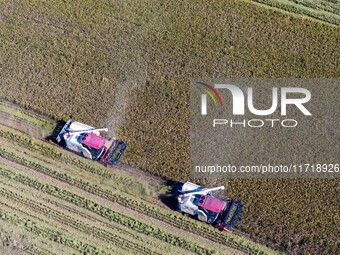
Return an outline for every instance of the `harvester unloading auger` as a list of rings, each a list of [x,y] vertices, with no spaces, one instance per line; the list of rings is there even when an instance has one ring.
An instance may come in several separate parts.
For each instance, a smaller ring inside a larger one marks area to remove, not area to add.
[[[213,196],[210,192],[218,190],[223,190],[224,186],[213,188],[208,189],[190,182],[185,182],[177,192],[178,207],[179,211],[190,215],[197,218],[199,220],[207,223],[212,225],[220,230],[228,231],[229,232],[232,228],[236,227],[241,215],[243,206],[242,202],[237,200],[230,199],[222,200]]]
[[[100,132],[108,132],[108,128],[101,128],[97,129],[79,122],[68,120],[62,127],[59,131],[58,129],[53,140],[58,144],[67,149],[83,156],[90,159],[97,161],[101,161],[105,165],[116,165],[119,161],[121,157],[124,153],[127,147],[123,141],[113,138],[109,140],[100,135]]]

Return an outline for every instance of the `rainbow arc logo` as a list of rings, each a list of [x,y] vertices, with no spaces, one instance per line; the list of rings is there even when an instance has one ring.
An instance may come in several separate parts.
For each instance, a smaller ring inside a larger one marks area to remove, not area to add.
[[[206,83],[200,82],[197,83],[201,86],[199,88],[202,93],[209,95],[209,96],[213,101],[216,106],[217,102],[217,100],[222,107],[223,103],[221,97],[217,91],[214,87]]]
[[[222,107],[223,103],[220,95],[214,87],[206,83],[200,82],[198,82],[199,86],[199,90],[203,93],[201,97],[201,113],[202,115],[206,115],[207,113],[207,94],[211,98],[214,103],[214,105],[217,105],[217,100]]]

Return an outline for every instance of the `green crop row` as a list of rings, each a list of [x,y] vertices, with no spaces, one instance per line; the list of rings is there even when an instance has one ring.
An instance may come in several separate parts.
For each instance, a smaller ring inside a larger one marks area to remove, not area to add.
[[[98,214],[105,218],[106,218],[115,222],[129,227],[134,230],[157,238],[171,244],[188,250],[200,254],[207,254],[205,255],[215,254],[215,251],[204,248],[196,244],[189,242],[182,238],[177,237],[173,234],[167,233],[155,227],[148,225],[130,217],[121,214],[109,208],[103,206],[95,202],[75,194],[66,190],[63,190],[55,186],[47,184],[44,184],[36,180],[27,177],[20,174],[17,174],[7,169],[0,167],[0,174],[6,177],[17,181],[30,186],[59,198],[72,203],[78,206],[85,208]]]
[[[37,127],[41,129],[46,129],[48,130],[53,128],[53,123],[50,121],[30,112],[24,110],[5,101],[0,98],[0,111],[3,113],[7,114],[12,118],[14,117],[22,121],[32,124]]]
[[[190,232],[204,236],[209,239],[245,252],[251,251],[261,255],[266,253],[255,247],[251,242],[247,242],[234,236],[229,235],[228,237],[223,233],[217,231],[211,226],[188,220],[189,218],[174,214],[146,204],[145,202],[130,198],[122,194],[114,193],[110,190],[104,189],[96,185],[94,185],[81,179],[74,178],[65,173],[62,173],[45,166],[43,166],[38,163],[31,161],[25,157],[16,155],[15,153],[0,148],[0,156],[36,170],[59,180],[80,188],[86,191],[122,205],[126,207],[167,223]]]
[[[300,4],[307,7],[314,9],[319,9],[339,15],[340,15],[340,11],[339,6],[335,5],[338,4],[340,3],[338,2],[337,4],[336,0],[335,1],[335,3],[331,3],[331,1],[323,0],[316,0],[318,1],[312,0],[290,0],[293,2],[297,4]]]
[[[326,13],[320,12],[313,10],[316,6],[313,4],[309,4],[308,2],[304,2],[297,1],[299,5],[303,2],[303,5],[307,7],[311,7],[313,9],[303,8],[296,4],[288,3],[283,1],[269,0],[251,0],[253,1],[264,4],[274,7],[278,8],[294,13],[308,16],[316,19],[336,25],[340,25],[340,16],[332,13]],[[331,9],[335,11],[332,12],[336,12],[334,9]]]
[[[57,207],[72,213],[76,214],[85,219],[102,224],[102,225],[111,230],[115,232],[118,232],[130,238],[137,238],[135,234],[117,225],[110,224],[103,220],[102,219],[91,216],[88,214],[69,206],[56,201],[48,198],[44,198],[43,201],[49,204],[51,204]]]
[[[44,249],[39,248],[37,245],[31,245],[27,250],[26,252],[29,254],[36,255],[55,255],[55,253],[51,251]]]
[[[25,206],[29,211],[33,211],[46,215],[51,218],[67,226],[92,236],[96,237],[101,240],[105,240],[118,246],[129,251],[134,251],[140,254],[159,254],[154,252],[146,247],[136,243],[132,240],[128,240],[116,234],[98,228],[84,223],[78,219],[77,220],[61,212],[55,210],[45,205],[43,205],[32,200],[21,196],[5,189],[0,187],[1,194],[12,202],[19,203]]]
[[[114,232],[118,232],[126,236],[132,237],[133,238],[137,238],[135,234],[127,230],[120,227],[116,226],[112,224],[108,224],[107,222],[103,220],[89,215],[74,208],[61,203],[54,200],[47,198],[45,198],[41,201],[44,201],[49,204],[51,204],[66,211],[71,212],[80,216],[81,217],[91,221],[99,223],[103,225],[107,228],[113,230]]]
[[[56,230],[60,229],[66,236],[70,229],[73,234],[72,235],[73,239],[81,240],[87,236],[96,234],[96,229],[92,229],[88,232],[81,231],[83,224],[78,225],[81,227],[74,228],[81,221],[78,216],[79,210],[75,211],[75,216],[74,218],[64,214],[65,210],[59,211],[59,207],[55,210],[43,203],[35,203],[35,199],[28,199],[25,191],[27,187],[20,191],[22,195],[18,194],[18,190],[14,187],[18,187],[18,182],[5,182],[7,183],[2,182],[2,187],[6,187],[6,189],[2,189],[5,198],[1,197],[0,204],[1,204],[10,209],[15,213],[21,213],[22,217],[28,218],[40,224],[46,225]],[[120,254],[132,254],[140,250],[133,249],[133,244],[138,236],[136,236],[134,232],[129,232],[129,241],[133,240],[130,245],[129,242],[124,242],[124,238],[118,242],[114,241],[112,236],[105,236],[111,238],[110,244],[114,243],[112,248]],[[119,233],[118,240],[120,236],[122,228],[107,223],[111,231],[107,232],[110,235],[113,233]],[[96,245],[95,246],[99,249],[107,249],[106,242]],[[105,239],[101,230],[99,229],[101,237],[99,240]],[[55,220],[63,224],[52,222]],[[37,242],[38,248],[42,248]],[[51,214],[54,216],[49,219],[48,217],[52,215]],[[129,250],[134,251],[133,253],[128,252]],[[143,242],[144,244],[144,239],[139,238]],[[94,222],[99,222],[96,218]],[[75,231],[78,231],[78,235]],[[129,248],[124,248],[129,246]]]
[[[7,220],[19,226],[24,228],[32,233],[41,237],[47,238],[50,240],[73,248],[84,253],[84,254],[91,253],[89,254],[103,255],[108,254],[103,251],[98,250],[96,247],[92,246],[81,241],[75,240],[72,238],[66,236],[59,232],[46,228],[41,227],[36,223],[28,219],[23,218],[16,215],[0,209],[0,218],[3,220]]]

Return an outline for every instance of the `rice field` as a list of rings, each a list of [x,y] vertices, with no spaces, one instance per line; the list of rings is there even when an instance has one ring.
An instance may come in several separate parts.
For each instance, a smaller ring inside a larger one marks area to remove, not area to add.
[[[161,202],[159,196],[166,193],[171,187],[160,185],[124,172],[124,165],[121,169],[107,168],[97,163],[80,157],[44,140],[44,138],[28,132],[42,127],[37,123],[53,124],[48,120],[19,109],[10,104],[2,102],[0,108],[8,111],[1,111],[0,140],[0,189],[1,193],[0,204],[0,250],[4,253],[13,254],[17,252],[21,254],[213,254],[276,254],[275,252],[248,239],[234,234],[227,234],[171,210]],[[21,126],[17,123],[26,124]]]
[[[188,131],[190,77],[220,79],[224,77],[295,77],[300,78],[339,77],[339,57],[340,33],[337,25],[293,14],[250,1],[237,0],[195,1],[79,1],[11,1],[1,0],[0,5],[0,96],[25,108],[57,120],[70,118],[98,127],[107,127],[128,144],[129,148],[123,159],[123,163],[143,169],[169,180],[188,180],[190,161]],[[339,188],[339,181],[307,180],[235,180],[227,182],[228,191],[246,204],[241,230],[254,240],[266,244],[275,249],[306,254],[339,254],[339,245],[336,234],[339,216],[339,198],[335,195]],[[17,117],[31,121],[46,130],[54,125],[35,118],[31,118],[19,112]],[[48,135],[40,127],[25,131],[32,135]],[[327,4],[333,11],[331,15],[337,15],[337,2]],[[58,158],[58,152],[55,156],[59,162],[68,161],[67,157]],[[3,151],[12,157],[19,153]]]

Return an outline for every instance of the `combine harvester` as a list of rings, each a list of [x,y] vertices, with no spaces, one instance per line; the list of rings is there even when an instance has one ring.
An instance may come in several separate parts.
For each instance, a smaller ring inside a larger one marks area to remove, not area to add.
[[[203,187],[190,182],[185,182],[177,192],[178,208],[180,212],[184,213],[196,218],[201,221],[205,222],[212,225],[218,229],[222,231],[223,230],[229,232],[232,228],[236,227],[241,215],[243,205],[241,201],[234,200],[229,198],[225,200],[219,199],[211,195],[212,191],[220,190],[224,190],[224,186],[213,188],[207,189]]]
[[[102,162],[105,166],[110,165],[116,165],[119,161],[121,157],[124,153],[126,149],[126,145],[123,141],[113,138],[109,140],[101,136],[100,132],[108,132],[108,128],[99,128],[97,129],[79,122],[68,120],[67,123],[63,122],[64,125],[57,127],[55,131],[54,130],[55,135],[53,141],[64,148],[90,159]]]

